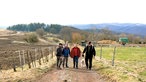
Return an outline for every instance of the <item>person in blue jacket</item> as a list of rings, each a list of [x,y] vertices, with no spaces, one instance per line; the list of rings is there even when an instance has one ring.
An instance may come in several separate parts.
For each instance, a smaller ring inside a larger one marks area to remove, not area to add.
[[[68,58],[70,54],[70,49],[67,44],[66,46],[65,44],[65,46],[62,53],[64,57],[63,60],[63,68],[65,63],[66,63],[66,68],[70,67],[68,65]]]

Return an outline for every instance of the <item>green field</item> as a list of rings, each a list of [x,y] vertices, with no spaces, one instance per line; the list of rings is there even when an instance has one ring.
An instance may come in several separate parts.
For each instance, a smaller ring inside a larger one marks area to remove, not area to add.
[[[97,71],[99,73],[110,80],[110,81],[117,82],[146,82],[146,48],[144,47],[117,47],[116,49],[115,60],[115,64],[116,65],[112,66],[112,59],[113,55],[114,47],[103,47],[102,50],[102,59],[99,59],[100,55],[100,50],[102,49],[98,47],[97,49],[96,47],[97,53],[97,58],[94,62],[94,67]]]

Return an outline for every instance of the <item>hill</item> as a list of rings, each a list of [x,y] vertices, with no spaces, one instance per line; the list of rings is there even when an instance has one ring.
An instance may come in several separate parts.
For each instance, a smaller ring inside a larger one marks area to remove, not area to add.
[[[104,23],[100,24],[85,24],[71,25],[71,26],[81,29],[89,29],[95,27],[98,29],[106,28],[112,31],[116,32],[125,33],[138,35],[142,36],[146,36],[146,31],[145,33],[146,28],[146,24],[132,23]]]
[[[146,42],[146,38],[140,36],[146,36],[146,32],[144,32],[146,29],[144,23],[142,27],[142,24],[137,24],[121,23],[123,24],[118,23],[114,23],[94,24],[88,24],[74,25],[66,26],[55,24],[50,24],[50,25],[42,23],[32,23],[28,24],[20,24],[12,26],[10,26],[6,29],[17,31],[32,32],[43,32],[43,34],[52,33],[57,35],[57,38],[59,38],[65,41],[67,41],[75,43],[79,43],[83,40],[92,41],[109,40],[118,41],[120,37],[128,37],[129,39],[129,43],[138,43],[142,41],[142,42]],[[102,29],[105,28],[107,29]],[[136,35],[133,35],[134,34]]]
[[[80,29],[69,26],[65,26],[56,24],[50,24],[50,25],[42,23],[32,23],[28,24],[21,24],[10,26],[7,28],[8,30],[19,31],[30,32],[34,32],[38,30],[39,29],[41,29],[45,31],[43,32],[55,34],[59,35],[60,38],[66,41],[73,42],[80,42],[83,38],[83,40],[87,38],[88,39],[89,32],[83,31],[85,30],[80,30]]]
[[[67,26],[63,26],[63,27],[60,31],[59,35],[61,35],[61,38],[66,41],[75,42],[81,42],[79,41],[83,40],[91,38],[89,37],[90,33],[83,30],[81,30],[77,28]]]

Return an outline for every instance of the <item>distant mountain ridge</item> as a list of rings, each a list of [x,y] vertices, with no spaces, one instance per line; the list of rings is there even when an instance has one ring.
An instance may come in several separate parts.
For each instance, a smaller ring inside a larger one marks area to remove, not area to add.
[[[104,23],[100,24],[80,24],[70,25],[77,28],[85,30],[83,29],[90,29],[94,27],[95,28],[96,27],[98,29],[107,28],[112,31],[116,32],[125,33],[133,34],[137,35],[146,36],[146,31],[145,33],[146,29],[146,24],[134,23]]]

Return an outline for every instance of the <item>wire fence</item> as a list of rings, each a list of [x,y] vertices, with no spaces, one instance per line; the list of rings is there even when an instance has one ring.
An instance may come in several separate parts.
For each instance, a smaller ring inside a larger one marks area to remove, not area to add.
[[[49,47],[33,47],[17,48],[12,47],[10,48],[11,47],[7,48],[1,48],[0,51],[0,70],[2,70],[13,69],[14,71],[15,72],[16,72],[18,67],[21,67],[23,71],[24,67],[24,65],[27,65],[28,68],[35,68],[40,65],[42,65],[42,63],[46,63],[49,62],[49,59],[54,57],[56,50],[56,46],[51,46]]]

